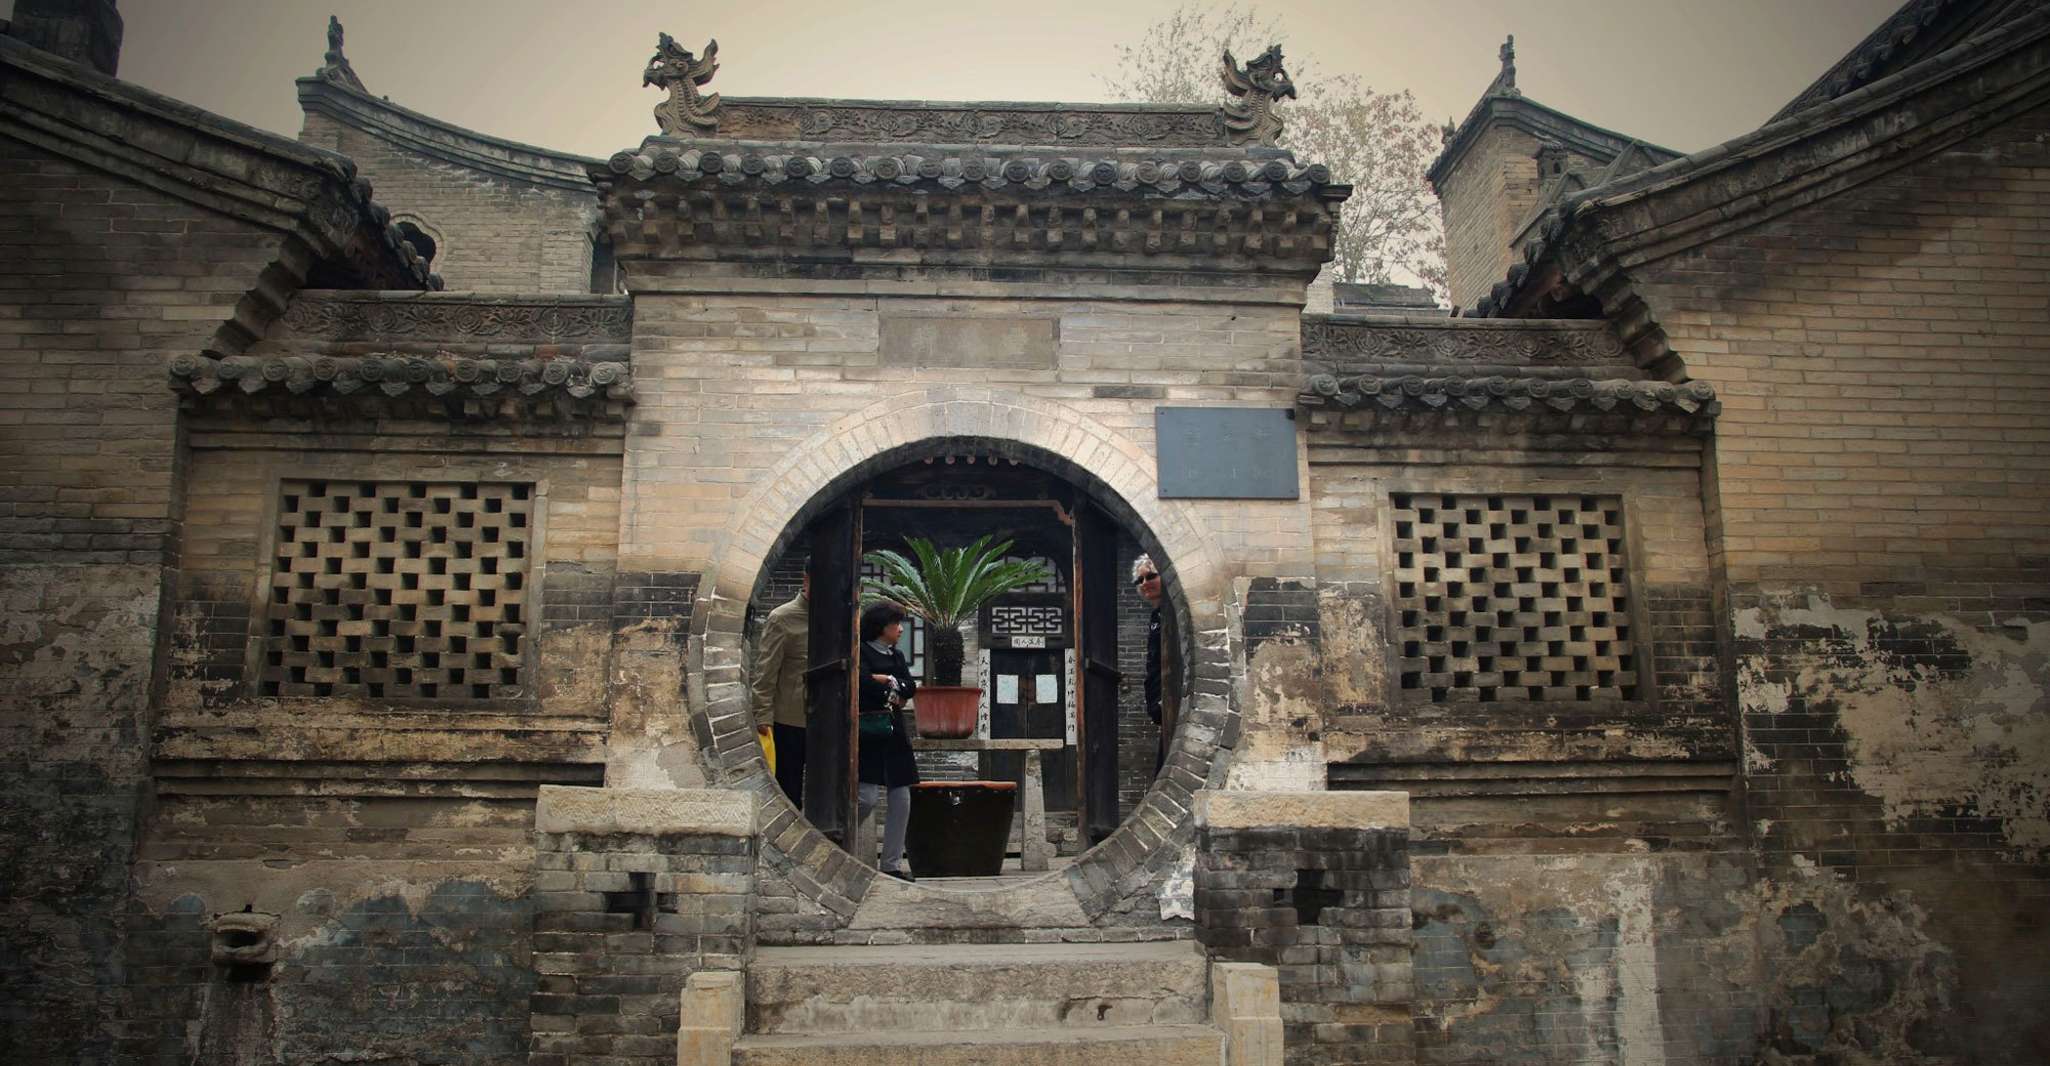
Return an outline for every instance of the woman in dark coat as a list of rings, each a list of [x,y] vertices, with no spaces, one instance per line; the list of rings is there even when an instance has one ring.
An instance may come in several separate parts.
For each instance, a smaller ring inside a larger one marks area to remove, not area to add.
[[[905,656],[895,645],[902,632],[904,612],[893,603],[878,603],[864,610],[860,623],[859,729],[858,736],[860,817],[865,820],[879,803],[887,799],[881,862],[882,872],[909,882],[915,878],[904,866],[904,845],[909,816],[910,787],[920,780],[901,712],[917,686]]]

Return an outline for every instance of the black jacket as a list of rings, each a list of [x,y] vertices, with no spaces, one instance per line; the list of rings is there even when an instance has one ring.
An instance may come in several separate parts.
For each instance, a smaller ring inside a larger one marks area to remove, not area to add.
[[[861,783],[899,787],[918,783],[919,778],[902,712],[893,715],[894,727],[889,738],[865,738],[856,730],[859,757],[858,778]],[[869,642],[863,641],[860,646],[859,706],[862,713],[888,712],[890,687],[874,679],[873,675],[882,674],[897,678],[899,691],[908,699],[916,691],[916,681],[911,675],[908,661],[901,651],[893,647],[881,652]]]

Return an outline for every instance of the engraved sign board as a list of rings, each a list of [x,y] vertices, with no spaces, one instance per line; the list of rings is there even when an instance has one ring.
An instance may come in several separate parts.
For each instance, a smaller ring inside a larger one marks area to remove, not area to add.
[[[979,642],[981,646],[1017,650],[1041,650],[1065,647],[1068,642],[1068,598],[1062,594],[1018,593],[1005,597],[1003,601],[984,608],[979,617]]]
[[[1297,463],[1296,426],[1291,408],[1206,408],[1156,407],[1159,495],[1163,498],[1299,499],[1300,493]]]

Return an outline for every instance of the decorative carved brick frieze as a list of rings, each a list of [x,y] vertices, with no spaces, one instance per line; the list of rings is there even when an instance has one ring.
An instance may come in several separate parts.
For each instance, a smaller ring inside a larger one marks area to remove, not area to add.
[[[1219,147],[1228,144],[1219,109],[1154,106],[955,104],[728,98],[719,114],[721,134],[749,140],[872,143],[1043,145],[1186,148]]]
[[[1445,319],[1437,320],[1355,321],[1306,315],[1301,329],[1304,358],[1337,365],[1352,363],[1509,367],[1563,367],[1610,366],[1635,374],[1629,357],[1605,322],[1565,321],[1526,323]]]
[[[453,702],[524,699],[529,695],[528,578],[536,534],[534,486],[522,483],[371,482],[288,479],[281,484],[258,678],[259,694],[272,697],[326,697]]]
[[[631,335],[633,309],[627,297],[567,297],[543,300],[484,297],[441,297],[424,299],[408,294],[300,294],[287,310],[282,323],[294,333],[329,341],[467,340],[556,342],[579,341],[627,342]]]
[[[1396,686],[1401,698],[1431,702],[1574,702],[1639,699],[1641,682],[1621,500],[1615,496],[1397,493],[1391,497],[1389,600],[1395,612]]]
[[[1314,421],[1365,429],[1379,421],[1408,419],[1414,416],[1453,416],[1462,420],[1475,416],[1520,416],[1543,420],[1557,429],[1582,432],[1674,432],[1702,435],[1711,431],[1720,406],[1708,382],[1673,383],[1656,381],[1573,378],[1510,377],[1338,376],[1319,374],[1311,376],[1296,399],[1299,406],[1312,409],[1327,408],[1344,412],[1342,417]]]

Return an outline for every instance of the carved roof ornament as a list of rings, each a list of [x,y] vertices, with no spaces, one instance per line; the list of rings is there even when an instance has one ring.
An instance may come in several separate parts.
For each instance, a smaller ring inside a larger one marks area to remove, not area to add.
[[[1296,99],[1297,92],[1283,65],[1280,45],[1274,45],[1241,68],[1228,49],[1223,53],[1222,76],[1225,88],[1236,99],[1223,105],[1223,123],[1230,143],[1236,145],[1250,143],[1266,146],[1275,146],[1285,125],[1275,111],[1280,98]]]
[[[654,85],[667,89],[669,98],[654,108],[653,112],[663,135],[673,137],[707,136],[716,134],[718,126],[719,93],[702,96],[696,91],[711,80],[718,68],[716,57],[718,46],[715,39],[709,41],[701,58],[679,46],[669,34],[661,32],[657,49],[644,72],[644,87]]]
[[[1521,95],[1516,83],[1514,36],[1509,34],[1497,53],[1502,67],[1484,95]]]
[[[343,27],[336,16],[331,15],[327,30],[328,46],[321,69],[317,72],[317,76],[326,81],[361,92],[368,91],[343,53],[344,32]]]

